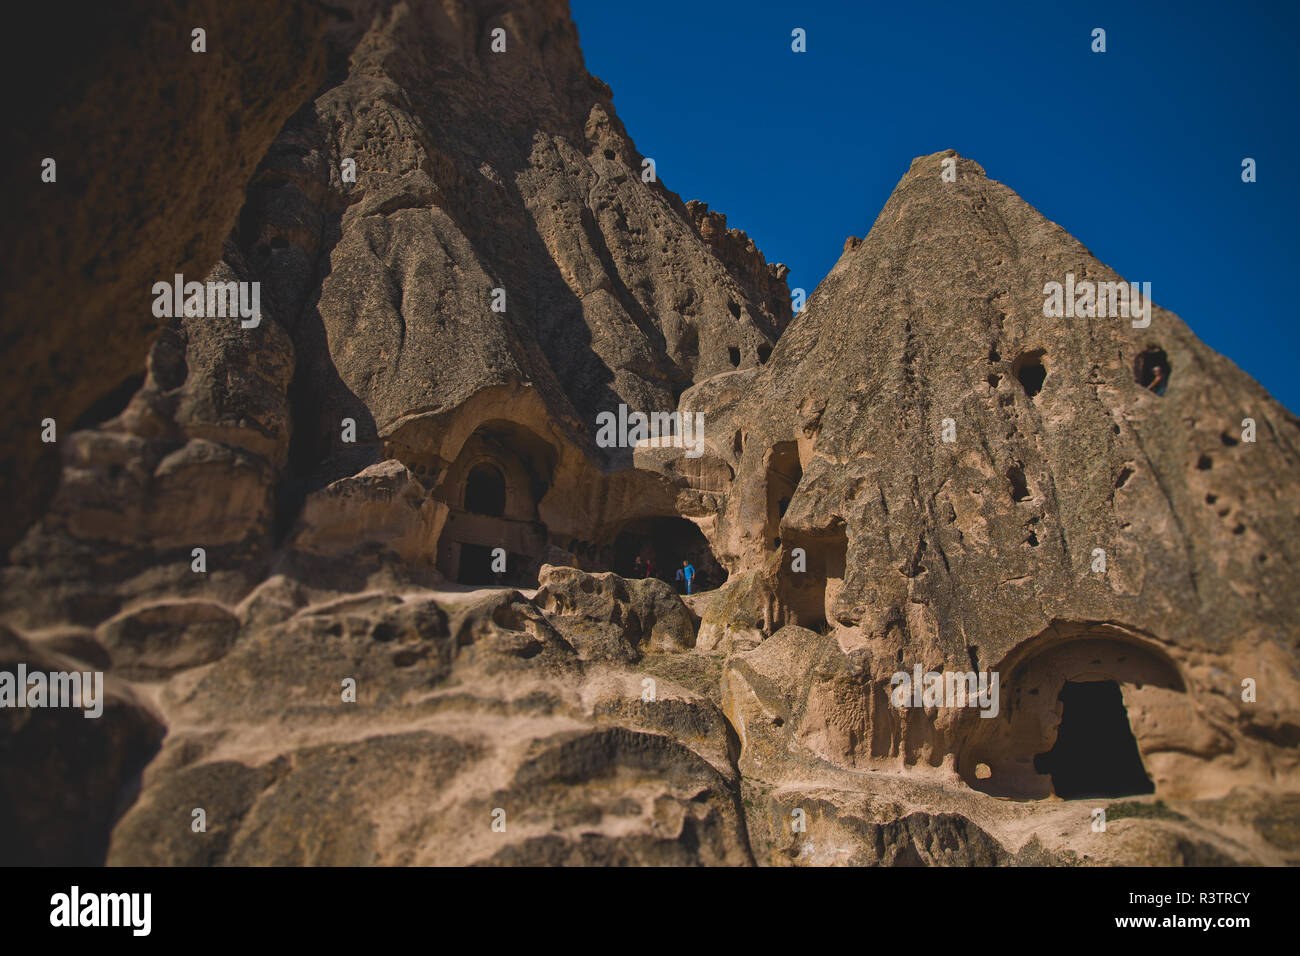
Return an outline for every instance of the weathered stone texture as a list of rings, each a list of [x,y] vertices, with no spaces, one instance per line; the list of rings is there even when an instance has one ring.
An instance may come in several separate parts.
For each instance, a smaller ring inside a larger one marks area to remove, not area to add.
[[[193,77],[117,103],[108,119],[153,112],[146,134],[182,145],[126,206],[45,207],[37,251],[74,227],[104,249],[19,261],[31,280],[5,287],[7,321],[66,279],[76,319],[15,328],[10,357],[35,371],[10,385],[15,429],[60,416],[61,485],[0,570],[0,662],[107,669],[112,693],[102,725],[50,712],[2,712],[0,826],[16,820],[0,862],[107,862],[126,865],[369,864],[1043,865],[1294,862],[1299,765],[1300,421],[1159,306],[1142,329],[1123,317],[1047,318],[1044,283],[1120,277],[971,160],[946,152],[914,159],[865,239],[852,238],[801,314],[792,317],[785,275],[720,214],[650,181],[603,83],[588,74],[564,3],[354,1],[328,13],[262,14],[243,31],[293,42],[252,62],[215,52],[196,116]],[[1110,687],[1153,795],[1068,800],[1040,757],[1062,760],[1071,692]],[[149,342],[149,282],[206,270],[212,279],[262,282],[263,321],[174,318]],[[914,668],[999,676],[998,712],[891,700],[898,675]],[[704,416],[696,445],[600,447],[595,419],[619,409]],[[144,371],[82,428],[65,425],[146,357]],[[1159,355],[1172,375],[1161,395],[1143,386],[1144,356]],[[672,574],[688,561],[707,591],[683,596]],[[188,133],[190,121],[230,127],[218,147]],[[103,185],[67,171],[68,195],[97,196]],[[1088,826],[1098,800],[1115,818],[1107,835]],[[132,332],[101,336],[104,322],[133,314]],[[208,43],[219,50],[226,13],[213,10]],[[29,445],[10,443],[17,468],[35,467]],[[17,494],[5,506],[34,517],[34,497]],[[186,826],[196,805],[208,808],[207,833]]]

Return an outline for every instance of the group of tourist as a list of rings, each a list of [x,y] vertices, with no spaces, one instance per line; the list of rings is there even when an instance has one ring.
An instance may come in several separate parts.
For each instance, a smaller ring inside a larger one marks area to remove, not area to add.
[[[675,582],[677,590],[688,595],[692,594],[696,577],[696,570],[689,560],[682,560],[682,566],[675,570]],[[632,577],[637,578],[647,578],[656,577],[656,567],[652,558],[643,559],[639,554],[634,559]]]

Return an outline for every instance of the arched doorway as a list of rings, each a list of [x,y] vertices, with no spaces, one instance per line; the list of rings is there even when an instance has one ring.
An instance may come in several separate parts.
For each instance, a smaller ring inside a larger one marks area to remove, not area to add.
[[[550,487],[558,455],[555,447],[521,424],[495,419],[481,424],[470,436],[432,493],[434,498],[447,504],[450,510],[438,541],[437,567],[444,576],[461,584],[535,587],[534,560],[544,551],[549,533],[539,514],[539,505]]]
[[[464,495],[464,507],[466,511],[476,514],[491,516],[500,516],[504,514],[506,503],[506,481],[500,470],[491,464],[479,463],[471,469],[466,480]]]

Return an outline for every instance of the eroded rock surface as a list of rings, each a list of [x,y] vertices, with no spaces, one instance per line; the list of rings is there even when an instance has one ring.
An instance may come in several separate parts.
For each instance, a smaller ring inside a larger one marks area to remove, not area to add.
[[[310,604],[277,626],[245,630],[229,655],[165,686],[161,701],[174,727],[161,754],[145,773],[143,794],[115,830],[109,862],[124,864],[640,864],[745,864],[751,861],[725,722],[710,700],[660,678],[652,702],[641,702],[643,676],[619,653],[589,642],[581,652],[563,636],[572,616],[549,616],[519,593],[408,595],[373,593]],[[208,831],[193,834],[187,823],[196,805],[207,810]],[[355,703],[344,702],[344,679],[355,680]],[[616,609],[631,614],[626,598]]]
[[[725,217],[650,180],[602,82],[587,74],[564,3],[353,3],[331,10],[325,84],[297,90],[296,110],[261,156],[211,278],[264,283],[262,323],[176,318],[153,341],[142,378],[103,419],[60,433],[61,487],[0,572],[3,663],[106,670],[110,707],[100,723],[59,711],[4,711],[0,819],[21,822],[6,862],[373,864],[1071,865],[1300,862],[1294,824],[1300,780],[1296,593],[1300,593],[1300,422],[1158,305],[1142,328],[1121,317],[1046,318],[1044,283],[1120,278],[973,162],[949,152],[914,159],[865,239],[849,238],[841,260],[793,318],[784,277]],[[998,679],[995,707],[894,698],[898,676],[915,671]],[[1087,762],[1070,741],[1097,739],[1106,720],[1137,781],[1107,796],[1077,793]],[[600,416],[682,412],[667,444],[598,442]],[[673,573],[689,562],[702,592],[685,596]],[[1160,394],[1145,386],[1153,362],[1171,373]]]
[[[719,550],[765,583],[774,621],[827,630],[863,675],[861,688],[821,708],[837,714],[841,739],[824,755],[845,767],[947,767],[979,791],[1020,798],[1047,796],[1053,785],[1032,763],[1056,739],[1065,682],[1115,681],[1157,793],[1213,797],[1263,781],[1294,789],[1297,781],[1294,593],[1300,500],[1296,466],[1300,423],[1230,363],[1203,346],[1177,317],[1155,306],[1145,329],[1122,318],[1045,318],[1043,285],[1064,279],[1119,280],[1081,246],[969,160],[957,158],[958,182],[945,184],[938,173],[948,153],[916,159],[861,245],[849,247],[749,388],[738,395],[703,384],[683,399],[723,423],[714,435],[738,431],[737,484],[718,522]],[[999,672],[1004,709],[996,719],[973,718],[970,709],[905,709],[889,705],[891,676],[919,664],[926,672]],[[1172,374],[1160,395],[1137,381],[1144,354],[1159,348]],[[1267,671],[1274,692],[1256,701],[1243,701],[1243,682]],[[755,591],[755,580],[742,572],[728,587]],[[1263,438],[1245,441],[1248,417]],[[796,548],[811,573],[796,572]]]

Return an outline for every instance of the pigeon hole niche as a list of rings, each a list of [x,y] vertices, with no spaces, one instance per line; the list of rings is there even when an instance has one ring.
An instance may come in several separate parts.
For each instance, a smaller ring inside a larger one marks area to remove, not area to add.
[[[1115,797],[1153,793],[1156,787],[1144,761],[1141,738],[1133,729],[1147,711],[1156,711],[1189,727],[1195,722],[1184,683],[1173,661],[1154,643],[1139,634],[1112,624],[1057,621],[1036,637],[1015,648],[995,669],[999,676],[999,715],[983,719],[975,708],[963,712],[956,725],[957,772],[970,787],[995,796],[1016,799]]]
[[[654,564],[654,577],[673,583],[680,590],[684,590],[675,579],[675,570],[682,567],[682,560],[688,560],[696,570],[693,591],[713,590],[727,580],[727,571],[716,558],[706,537],[692,521],[678,516],[655,516],[633,519],[623,524],[612,538],[611,553],[612,571],[626,577],[637,577],[636,558],[641,557],[643,569],[647,559]]]
[[[433,495],[448,506],[449,514],[438,543],[437,569],[447,578],[466,585],[493,586],[535,586],[536,582],[527,579],[529,566],[548,544],[548,529],[539,519],[538,505],[550,487],[557,458],[554,447],[524,426],[500,419],[481,424],[465,443]],[[505,552],[505,571],[500,570],[501,549]]]

